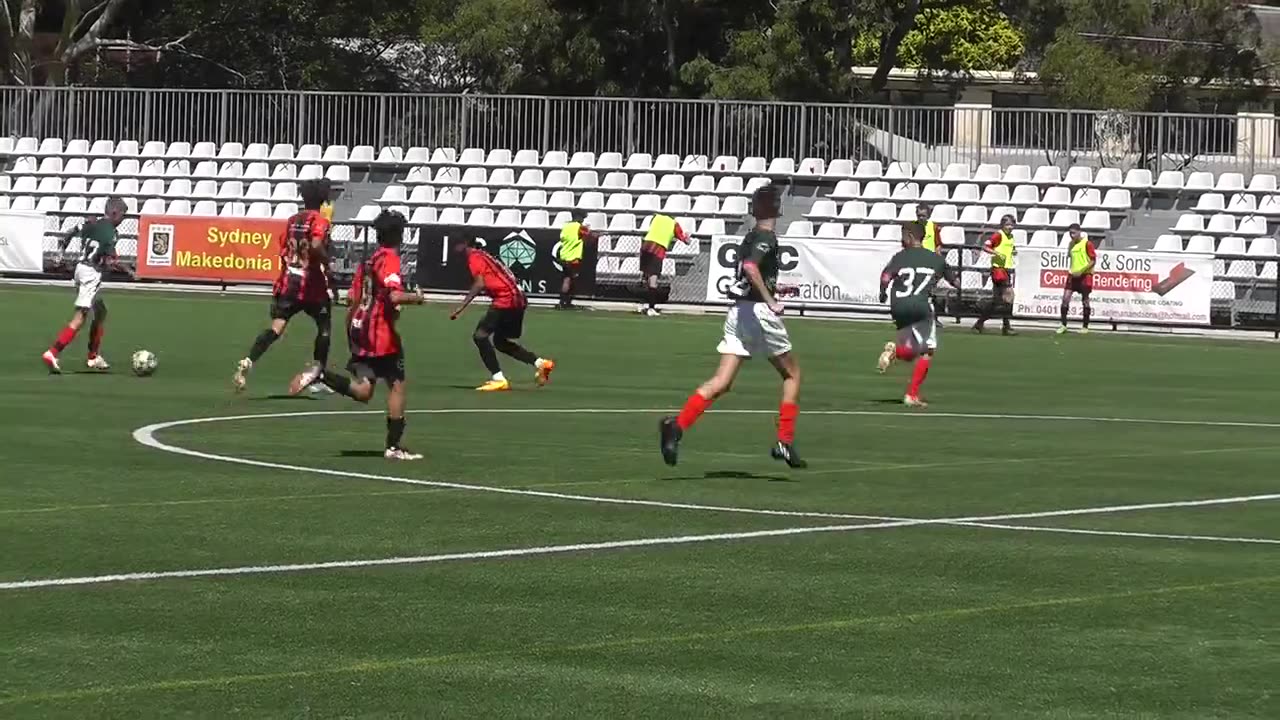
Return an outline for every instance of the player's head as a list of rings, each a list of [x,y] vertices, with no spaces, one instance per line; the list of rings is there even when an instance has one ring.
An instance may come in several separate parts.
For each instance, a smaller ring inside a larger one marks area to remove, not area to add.
[[[928,221],[932,212],[932,208],[929,204],[921,203],[916,206],[916,216],[917,220],[923,223]]]
[[[1081,226],[1077,223],[1072,223],[1068,228],[1068,233],[1073,241],[1077,241],[1081,238],[1082,234]]]
[[[122,198],[113,196],[107,200],[104,211],[104,216],[114,225],[119,226],[128,210],[127,205]]]
[[[1014,228],[1016,224],[1014,216],[1010,214],[1007,214],[1001,217],[1000,225],[1001,229],[1006,232],[1011,232]]]
[[[586,211],[581,209],[575,209],[571,211],[571,217],[573,222],[584,223],[586,219],[587,215]]]
[[[902,230],[902,236],[901,240],[903,248],[921,247],[925,233],[924,226],[922,221],[904,223]]]
[[[399,212],[384,209],[373,221],[373,226],[379,247],[398,248],[403,240],[403,235],[407,222],[405,217]]]
[[[303,181],[299,187],[299,194],[305,209],[319,211],[329,198],[330,190],[329,182],[323,178]]]
[[[483,247],[481,243],[472,235],[465,233],[454,236],[452,243],[452,249],[454,253],[461,254],[470,249]]]
[[[782,195],[781,188],[774,184],[770,183],[757,188],[752,195],[750,211],[752,216],[758,221],[773,220],[781,216],[781,205]]]

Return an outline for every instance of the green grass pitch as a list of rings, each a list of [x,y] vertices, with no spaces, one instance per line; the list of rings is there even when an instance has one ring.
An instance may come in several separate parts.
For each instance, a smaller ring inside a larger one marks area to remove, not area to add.
[[[680,467],[668,469],[657,455],[656,423],[713,370],[720,318],[530,311],[526,343],[560,363],[551,386],[537,391],[526,368],[504,361],[516,391],[496,396],[471,391],[485,377],[469,337],[479,309],[452,324],[440,305],[404,311],[412,414],[405,442],[428,457],[415,465],[382,461],[382,393],[365,414],[322,414],[181,425],[155,432],[160,444],[264,463],[256,466],[166,452],[134,441],[139,426],[193,418],[363,409],[340,398],[281,400],[287,380],[310,355],[311,329],[303,317],[260,363],[244,396],[232,394],[228,376],[266,320],[267,299],[106,291],[112,314],[104,350],[115,371],[47,376],[38,358],[70,312],[68,289],[0,288],[6,319],[0,367],[0,717],[813,717],[1280,718],[1280,500],[1178,506],[1186,501],[1280,494],[1280,393],[1274,345],[1106,335],[979,337],[947,324],[921,413],[900,408],[907,369],[881,377],[872,369],[889,324],[790,321],[805,380],[797,442],[812,468],[794,473],[768,458],[779,387],[772,370],[758,362],[686,438]],[[17,588],[15,581],[247,567],[269,572]],[[824,517],[820,513],[914,519],[986,518],[1021,529]],[[417,562],[279,572],[282,565],[408,557]],[[141,380],[128,373],[129,354],[140,347],[159,355],[159,373]],[[571,498],[461,489],[368,476],[547,492]],[[473,553],[582,545],[596,548],[487,557]],[[68,370],[83,367],[84,337],[63,355]],[[767,515],[674,505],[784,511]],[[1086,416],[1183,422],[1102,422]],[[1026,516],[1081,507],[1093,513]]]

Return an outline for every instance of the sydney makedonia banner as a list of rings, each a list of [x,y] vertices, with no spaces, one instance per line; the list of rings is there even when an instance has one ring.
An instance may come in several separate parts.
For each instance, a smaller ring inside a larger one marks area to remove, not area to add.
[[[789,291],[782,301],[791,306],[838,307],[871,309],[884,307],[879,301],[879,280],[882,270],[901,246],[895,243],[831,239],[779,238],[779,288]],[[738,260],[739,237],[717,235],[712,241],[706,296],[707,302],[728,302],[727,290],[734,281]]]
[[[559,292],[563,268],[559,258],[559,230],[440,225],[420,227],[417,280],[420,287],[432,289],[465,290],[470,287],[472,280],[464,259],[452,250],[458,239],[473,239],[512,271],[527,295],[555,295]],[[579,275],[574,287],[578,295],[591,295],[595,290],[597,255],[594,243],[586,242]]]

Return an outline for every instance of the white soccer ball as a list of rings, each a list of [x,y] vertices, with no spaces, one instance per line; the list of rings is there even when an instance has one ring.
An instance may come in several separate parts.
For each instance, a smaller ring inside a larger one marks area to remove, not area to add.
[[[147,350],[138,350],[132,356],[131,363],[131,367],[134,374],[141,377],[151,375],[157,369],[157,358],[153,353]]]

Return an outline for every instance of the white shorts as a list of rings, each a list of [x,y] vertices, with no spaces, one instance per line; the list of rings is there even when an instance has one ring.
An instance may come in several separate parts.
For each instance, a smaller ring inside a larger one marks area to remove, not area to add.
[[[717,349],[720,354],[747,357],[759,355],[774,357],[790,352],[792,348],[787,331],[781,319],[763,302],[739,301],[729,310],[724,323],[724,336]]]
[[[101,288],[102,278],[102,272],[88,264],[80,263],[75,267],[74,280],[77,291],[75,307],[82,309],[92,309]]]

